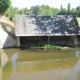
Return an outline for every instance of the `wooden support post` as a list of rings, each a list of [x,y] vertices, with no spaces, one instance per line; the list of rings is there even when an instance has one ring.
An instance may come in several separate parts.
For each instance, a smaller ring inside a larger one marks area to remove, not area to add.
[[[77,46],[78,44],[77,36],[74,36],[74,45]]]
[[[48,43],[50,43],[50,36],[48,36]]]
[[[78,44],[77,36],[72,36],[72,37],[71,39],[76,47]]]
[[[20,38],[21,37],[17,36],[17,47],[20,47]]]

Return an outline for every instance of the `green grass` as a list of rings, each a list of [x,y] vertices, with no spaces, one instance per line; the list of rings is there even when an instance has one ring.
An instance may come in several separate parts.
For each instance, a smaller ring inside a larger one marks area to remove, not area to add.
[[[78,23],[80,27],[80,17],[77,17]]]

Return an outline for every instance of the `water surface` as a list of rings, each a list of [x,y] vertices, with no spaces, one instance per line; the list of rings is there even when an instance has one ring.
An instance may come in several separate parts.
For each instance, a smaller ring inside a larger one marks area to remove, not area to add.
[[[80,80],[80,53],[79,49],[59,50],[60,51],[56,50],[51,51],[49,50],[28,50],[12,49],[3,49],[5,50],[1,50],[1,66],[0,70],[1,76],[1,80]]]

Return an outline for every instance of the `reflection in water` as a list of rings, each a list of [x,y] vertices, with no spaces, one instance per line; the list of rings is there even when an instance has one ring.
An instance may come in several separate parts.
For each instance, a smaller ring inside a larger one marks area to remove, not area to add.
[[[29,72],[36,71],[49,70],[53,70],[66,69],[70,69],[74,67],[78,60],[76,59],[57,59],[55,60],[48,60],[44,61],[46,60],[40,61],[29,61],[17,62],[17,72]]]
[[[0,63],[0,80],[2,80],[3,70],[3,68],[9,60],[8,56],[6,54],[3,50],[4,49],[0,49],[0,60],[1,58]]]
[[[78,74],[78,79],[76,80],[80,80],[80,71]]]
[[[0,66],[0,80],[2,80],[2,68]]]
[[[14,54],[11,59],[9,59],[5,52],[3,52],[5,51],[1,49],[1,61],[0,74],[0,80],[9,80],[9,78],[12,74],[13,73],[12,70],[15,71],[16,69],[16,65],[17,53]]]
[[[78,65],[76,69],[79,71],[77,80],[80,80],[80,60],[78,62],[77,66]],[[80,55],[80,51],[76,51],[76,56],[79,60],[80,59]]]
[[[55,67],[53,65],[55,65],[58,61],[51,61],[53,62],[52,65],[49,63],[50,62],[46,62],[46,65],[44,61],[44,66],[42,61],[38,63],[39,62],[35,62],[31,61],[33,62],[23,62],[19,63],[21,62],[17,63],[17,71],[18,69],[17,73],[12,75],[10,79],[11,80],[18,80],[16,79],[23,80],[76,80],[77,78],[77,74],[78,74],[80,70],[79,65],[80,67],[80,61],[78,61],[75,65],[72,66],[74,67],[68,68],[70,67],[65,68],[68,64],[65,63],[65,67],[64,65],[61,64],[63,66],[64,66],[64,67],[60,69],[59,66],[58,68],[57,66],[61,65],[58,63],[56,66],[57,68],[55,69],[51,67]],[[71,62],[74,64],[74,63],[76,59],[75,59]],[[61,62],[61,61],[58,62],[62,63]],[[47,68],[47,69],[44,68],[48,67]],[[37,67],[38,70],[36,70]],[[29,71],[30,69],[30,73]],[[51,66],[48,66],[49,65]],[[25,71],[22,71],[23,70]]]
[[[79,58],[80,58],[80,51],[76,51],[76,57]]]
[[[18,54],[16,52],[11,58],[13,66],[13,72],[16,72],[16,59],[18,58]]]
[[[14,73],[16,70],[16,64],[17,54],[16,52],[6,64],[3,68],[2,79],[3,80],[9,80],[9,79],[13,72]]]
[[[3,68],[2,71],[3,69],[2,74],[2,80],[9,80],[10,76],[13,74],[12,67],[12,63],[10,59]]]
[[[1,48],[0,50],[0,80],[1,80],[2,73],[1,64]]]
[[[1,66],[1,48],[0,50],[0,68]]]
[[[1,67],[4,67],[9,60],[9,59],[5,52],[1,49]]]
[[[63,53],[59,51],[61,53],[59,54],[51,54],[49,53],[51,55],[51,59],[50,60],[50,55],[47,61],[46,59],[44,60],[42,59],[41,61],[41,59],[39,55],[41,55],[39,54],[43,55],[47,56],[45,54],[49,55],[46,53],[48,52],[40,53],[38,52],[36,53],[35,54],[37,58],[34,60],[32,62],[32,60],[30,61],[26,60],[26,57],[28,60],[30,55],[30,58],[34,58],[33,56],[34,53],[30,53],[29,51],[29,54],[26,54],[26,53],[24,54],[29,56],[25,56],[25,60],[24,62],[24,58],[22,58],[23,55],[25,51],[25,49],[22,54],[19,54],[20,50],[19,52],[17,51],[15,51],[19,53],[15,53],[11,58],[10,56],[10,59],[3,68],[3,73],[2,80],[76,80],[78,79],[78,75],[80,71],[80,60],[77,59],[75,53],[74,54],[71,50],[72,53],[69,53],[68,51],[68,55],[65,51],[63,55]],[[52,56],[56,56],[54,55],[58,56],[58,58],[56,57],[56,59],[52,59]],[[64,57],[64,55],[68,56],[70,57]],[[37,60],[37,62],[36,59],[37,59],[38,59],[39,56],[40,60]],[[62,57],[59,58],[59,55]],[[17,58],[18,58],[20,59],[18,61]],[[20,55],[22,59],[19,58],[20,57]],[[28,51],[26,52],[28,53]],[[9,57],[9,54],[8,55]]]

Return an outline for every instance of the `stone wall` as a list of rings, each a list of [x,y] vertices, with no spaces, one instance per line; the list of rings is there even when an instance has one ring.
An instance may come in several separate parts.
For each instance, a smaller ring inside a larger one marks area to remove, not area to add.
[[[16,46],[16,38],[15,38],[7,33],[0,25],[0,48],[5,48],[12,47]]]
[[[6,32],[11,36],[14,38],[16,38],[15,35],[15,28],[8,24],[4,23],[1,22],[1,26],[5,32]]]

